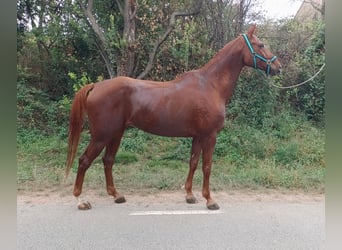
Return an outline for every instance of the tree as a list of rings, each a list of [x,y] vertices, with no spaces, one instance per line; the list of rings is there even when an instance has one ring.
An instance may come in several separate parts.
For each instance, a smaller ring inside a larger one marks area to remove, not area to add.
[[[180,17],[193,16],[199,14],[200,11],[202,6],[202,1],[197,1],[192,10],[186,11],[174,11],[171,15],[168,26],[167,26],[166,30],[163,35],[159,38],[157,40],[154,44],[152,51],[151,51],[149,56],[149,60],[144,70],[138,77],[139,79],[143,78],[149,73],[152,68],[157,53],[160,47],[165,41],[168,37],[175,27],[176,23],[176,17]]]
[[[237,19],[235,27],[235,35],[236,35],[240,34],[243,30],[243,29],[245,22],[246,17],[250,7],[253,1],[251,0],[240,0],[238,6]]]
[[[203,15],[207,31],[210,34],[209,37],[210,44],[213,50],[219,50],[224,46],[227,41],[232,40],[234,36],[234,32],[232,31],[233,15],[232,11],[233,7],[232,8],[233,0],[228,0],[224,1],[224,0],[213,1],[209,0],[211,1],[206,1],[206,11]]]

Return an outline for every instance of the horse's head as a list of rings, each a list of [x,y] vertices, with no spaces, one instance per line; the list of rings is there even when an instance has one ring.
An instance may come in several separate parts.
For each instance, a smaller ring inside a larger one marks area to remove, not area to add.
[[[244,65],[260,69],[265,71],[267,75],[273,75],[280,74],[282,66],[276,56],[272,54],[258,38],[254,35],[256,27],[256,25],[252,25],[249,29],[247,33],[242,35],[242,39],[244,40],[245,45],[243,49],[243,55]]]

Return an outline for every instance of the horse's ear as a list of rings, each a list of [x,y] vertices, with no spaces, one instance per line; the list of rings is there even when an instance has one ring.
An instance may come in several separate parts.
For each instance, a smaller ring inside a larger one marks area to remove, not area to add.
[[[252,24],[249,29],[247,33],[250,38],[252,37],[255,32],[256,28],[256,24]]]

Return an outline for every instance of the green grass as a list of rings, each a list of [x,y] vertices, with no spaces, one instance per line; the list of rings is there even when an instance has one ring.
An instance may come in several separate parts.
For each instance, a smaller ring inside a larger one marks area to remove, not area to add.
[[[285,189],[324,192],[325,167],[324,156],[324,130],[316,128],[305,122],[290,127],[274,125],[272,130],[268,129],[256,129],[252,127],[238,125],[227,122],[225,127],[218,137],[213,163],[211,179],[211,190],[226,190],[250,188],[255,189]],[[116,163],[113,168],[114,180],[120,190],[178,190],[183,187],[187,174],[191,143],[191,138],[170,138],[154,136],[135,129],[130,129],[126,132],[116,159]],[[32,191],[40,189],[56,187],[62,184],[72,185],[77,171],[77,159],[75,162],[68,180],[64,180],[64,167],[67,149],[67,139],[54,136],[47,137],[21,132],[18,136],[18,145],[17,160],[18,164],[17,177],[18,189]],[[92,188],[105,188],[105,181],[103,167],[100,155],[94,162],[87,172],[85,180],[85,187]],[[202,171],[200,162],[194,178],[194,189],[200,189],[202,184]],[[83,132],[78,152],[78,156],[83,152],[89,140],[89,134]]]

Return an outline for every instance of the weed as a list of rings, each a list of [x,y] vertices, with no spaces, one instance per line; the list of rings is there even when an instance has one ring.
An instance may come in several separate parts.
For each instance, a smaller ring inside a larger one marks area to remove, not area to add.
[[[116,156],[115,158],[115,162],[118,164],[120,164],[127,165],[138,161],[138,158],[136,154],[134,153],[122,151],[119,151]]]
[[[299,155],[299,149],[298,144],[294,142],[290,142],[290,143],[282,145],[275,150],[274,156],[276,163],[282,164],[286,166],[291,168],[291,166],[290,165],[297,161],[298,161]]]

